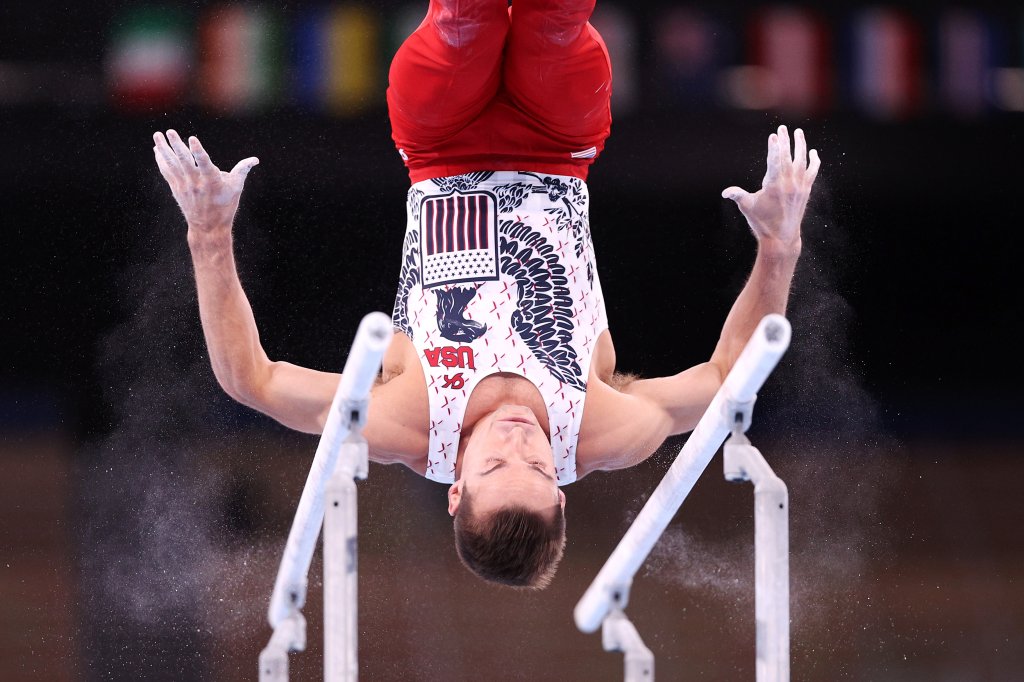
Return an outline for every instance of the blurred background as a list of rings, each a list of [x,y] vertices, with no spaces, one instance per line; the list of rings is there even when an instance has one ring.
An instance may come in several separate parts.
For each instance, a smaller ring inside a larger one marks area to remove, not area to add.
[[[406,173],[390,141],[384,98],[389,58],[423,15],[425,2],[166,3],[37,1],[0,7],[0,330],[0,680],[254,680],[257,655],[271,634],[264,616],[280,554],[316,442],[232,403],[217,387],[206,359],[181,217],[153,164],[151,133],[169,128],[199,136],[221,168],[254,154],[263,162],[249,177],[235,232],[240,271],[270,357],[326,370],[340,370],[358,320],[367,310],[391,310],[404,228]],[[1024,5],[1008,3],[807,4],[601,2],[593,21],[607,41],[615,68],[613,135],[590,177],[592,229],[621,370],[655,377],[706,360],[753,259],[753,241],[738,212],[718,195],[726,185],[759,186],[767,135],[780,123],[803,127],[824,161],[805,224],[804,252],[791,299],[794,344],[761,395],[750,434],[791,490],[793,680],[1019,680],[1024,664],[1024,539],[1018,482],[1024,474],[1020,410],[1020,165],[1024,152]],[[556,581],[541,594],[510,594],[479,584],[457,564],[442,487],[400,469],[375,466],[360,490],[361,673],[368,680],[621,680],[623,661],[572,626],[571,609],[670,464],[682,438],[636,469],[588,478],[567,488],[569,543]],[[629,613],[656,656],[658,679],[750,680],[754,675],[752,490],[724,482],[716,457],[634,583]],[[309,650],[292,658],[293,680],[320,676],[319,560],[315,557],[308,606]]]

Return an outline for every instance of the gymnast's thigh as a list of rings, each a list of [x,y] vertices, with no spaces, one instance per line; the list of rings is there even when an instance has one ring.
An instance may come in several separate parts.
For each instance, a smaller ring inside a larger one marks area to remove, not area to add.
[[[498,91],[501,79],[501,61],[509,26],[508,12],[504,0],[432,0],[426,18],[413,34],[402,43],[391,64],[387,97],[394,139],[401,146],[427,144],[445,139],[463,128],[479,115]]]
[[[506,90],[515,104],[533,118],[544,124],[552,133],[578,140],[583,138],[602,139],[607,136],[611,122],[610,101],[612,77],[610,61],[606,47],[599,33],[588,22],[594,5],[593,0],[518,0],[513,6],[511,27],[505,59],[503,79]]]

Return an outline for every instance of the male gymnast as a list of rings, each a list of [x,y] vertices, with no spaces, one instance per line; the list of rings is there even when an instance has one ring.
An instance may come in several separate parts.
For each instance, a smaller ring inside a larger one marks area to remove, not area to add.
[[[589,227],[587,173],[610,131],[611,68],[604,43],[589,22],[594,0],[501,0],[431,0],[425,20],[393,57],[387,96],[394,141],[413,181],[407,197],[407,224],[393,321],[396,333],[386,353],[365,430],[372,462],[403,464],[430,479],[447,484],[458,554],[468,568],[484,579],[511,586],[541,588],[550,583],[565,544],[564,494],[559,488],[590,473],[631,467],[649,457],[668,436],[687,433],[695,426],[763,315],[784,312],[801,244],[801,220],[820,162],[797,129],[792,146],[785,126],[769,137],[766,176],[756,194],[731,186],[722,195],[736,202],[757,240],[757,253],[749,279],[732,307],[710,360],[672,376],[629,381],[618,376]],[[223,389],[235,399],[300,432],[321,433],[340,376],[269,359],[262,348],[251,309],[237,275],[232,248],[232,224],[246,175],[259,160],[248,157],[227,173],[217,169],[195,136],[184,142],[174,130],[154,134],[156,162],[186,218],[202,324],[214,372]]]

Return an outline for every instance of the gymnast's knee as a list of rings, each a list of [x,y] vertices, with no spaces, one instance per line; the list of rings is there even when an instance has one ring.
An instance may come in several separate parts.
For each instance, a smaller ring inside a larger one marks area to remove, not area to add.
[[[582,36],[595,7],[595,0],[513,0],[512,11],[513,38],[529,37],[535,40],[539,39],[556,46],[569,46]]]
[[[465,47],[479,40],[503,40],[508,29],[507,0],[431,0],[425,23],[429,24],[441,39],[448,45],[456,48]]]

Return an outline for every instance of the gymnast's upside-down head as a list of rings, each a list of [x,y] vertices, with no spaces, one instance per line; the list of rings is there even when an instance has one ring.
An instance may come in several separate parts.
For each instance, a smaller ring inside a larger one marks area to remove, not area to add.
[[[454,518],[456,548],[462,562],[474,573],[485,580],[513,587],[540,589],[548,586],[562,556],[565,543],[564,495],[557,484],[550,440],[528,407],[505,405],[478,422],[472,431],[462,457],[461,475],[449,490],[449,512]]]

